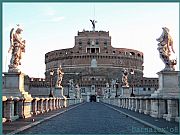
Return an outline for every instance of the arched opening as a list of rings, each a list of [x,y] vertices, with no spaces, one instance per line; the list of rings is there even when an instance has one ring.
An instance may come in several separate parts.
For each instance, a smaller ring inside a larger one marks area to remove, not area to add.
[[[95,95],[91,95],[90,98],[90,102],[96,102],[96,96]]]

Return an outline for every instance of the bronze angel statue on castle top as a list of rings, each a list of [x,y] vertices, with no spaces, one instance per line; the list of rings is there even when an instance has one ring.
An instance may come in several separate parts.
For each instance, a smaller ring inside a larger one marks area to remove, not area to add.
[[[13,28],[11,29],[10,34],[10,47],[8,51],[9,54],[11,51],[11,58],[8,72],[17,72],[19,71],[18,66],[21,65],[22,53],[26,52],[25,51],[25,40],[23,40],[21,36],[21,32],[23,31],[21,27],[20,29],[19,25],[17,25],[18,27],[16,30]]]

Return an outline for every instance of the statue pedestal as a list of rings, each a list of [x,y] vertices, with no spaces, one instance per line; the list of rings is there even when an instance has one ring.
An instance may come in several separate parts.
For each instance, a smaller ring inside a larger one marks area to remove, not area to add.
[[[170,98],[174,99],[175,98],[179,98],[180,91],[178,85],[178,71],[162,71],[157,73],[159,76],[159,86],[158,90],[151,94],[151,97],[155,99],[151,101],[151,116],[154,117],[162,118],[165,113],[165,101],[163,99],[165,98],[170,99]],[[168,115],[167,119],[170,119],[170,115]],[[171,112],[170,113],[171,115]]]
[[[131,92],[129,88],[130,87],[122,86],[122,91],[121,96],[124,97],[130,97]]]
[[[57,97],[61,98],[65,98],[64,94],[63,93],[63,87],[56,87],[54,92],[54,96]]]
[[[110,98],[115,98],[116,94],[116,90],[112,88],[110,92]]]
[[[4,74],[3,85],[2,95],[8,97],[6,98],[11,97],[17,97],[21,98],[30,99],[32,98],[30,94],[24,90],[24,77],[25,75],[23,73],[19,72],[15,73],[15,72],[13,73],[2,73]]]
[[[4,74],[3,79],[3,84],[2,95],[4,96],[11,101],[9,106],[12,106],[10,110],[12,111],[12,117],[14,114],[14,110],[17,110],[19,117],[28,118],[26,117],[31,117],[31,103],[32,99],[33,99],[29,93],[25,91],[24,86],[24,74],[20,72],[10,72],[6,73],[2,73]],[[15,103],[16,102],[12,99],[18,99],[16,98],[20,99],[17,101],[17,105],[18,104],[16,108],[14,107]],[[10,120],[12,120],[11,117]]]
[[[75,98],[75,94],[71,89],[69,92],[69,97],[71,98]]]
[[[152,95],[151,93],[151,97],[166,97],[171,98],[169,97],[175,98],[179,98],[180,91],[178,85],[179,84],[178,79],[178,71],[162,71],[157,73],[159,76],[159,87],[157,91],[155,91]]]

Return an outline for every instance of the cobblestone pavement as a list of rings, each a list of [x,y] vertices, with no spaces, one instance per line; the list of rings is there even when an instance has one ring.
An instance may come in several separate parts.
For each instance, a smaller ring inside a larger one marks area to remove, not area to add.
[[[148,133],[153,134],[158,133],[154,130],[148,126],[145,125],[131,118],[126,115],[122,114],[115,110],[111,109],[103,104],[94,102],[89,102],[91,103],[86,103],[75,108],[70,111],[67,112],[50,119],[39,124],[38,125],[23,131],[18,134],[121,134],[125,133],[132,134],[132,133],[137,134],[141,134]]]
[[[101,103],[111,108],[120,112],[121,113],[128,115],[128,116],[134,118],[132,119],[136,119],[141,122],[147,124],[145,125],[150,125],[150,127],[154,127],[157,129],[155,130],[161,130],[159,131],[164,132],[168,134],[179,134],[179,123],[177,122],[171,122],[164,120],[166,119],[158,118],[154,118],[148,115],[144,114],[143,114],[136,112],[123,108],[121,108],[117,106],[107,104],[103,103]],[[148,129],[150,130],[152,128]]]
[[[19,132],[34,126],[38,125],[38,124],[48,120],[52,118],[57,116],[58,115],[62,114],[82,104],[78,104],[76,105],[72,105],[66,108],[63,108],[47,112],[42,114],[34,115],[32,117],[24,119],[19,119],[15,121],[11,122],[6,122],[2,124],[3,135],[4,134],[9,134],[13,135],[14,134],[19,133]]]

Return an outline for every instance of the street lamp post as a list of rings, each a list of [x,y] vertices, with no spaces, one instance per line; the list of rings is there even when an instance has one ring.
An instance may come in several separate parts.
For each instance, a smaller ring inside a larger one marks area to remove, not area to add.
[[[115,97],[118,97],[117,91],[118,87],[118,83],[116,81],[115,86],[116,90],[116,94]]]
[[[51,69],[50,74],[50,92],[49,97],[54,97],[52,89],[52,78],[54,73],[53,69]]]
[[[69,87],[70,84],[68,82],[68,93],[67,98],[71,98],[69,96],[69,89],[70,85]]]
[[[133,68],[130,72],[130,73],[132,76],[132,90],[130,96],[131,97],[135,97],[135,94],[133,93],[134,89],[133,91],[134,87],[134,72]]]

